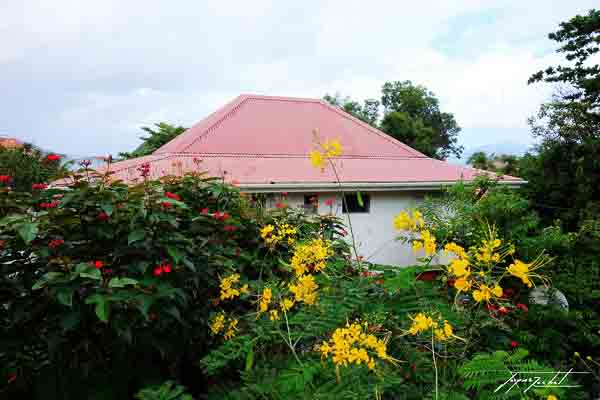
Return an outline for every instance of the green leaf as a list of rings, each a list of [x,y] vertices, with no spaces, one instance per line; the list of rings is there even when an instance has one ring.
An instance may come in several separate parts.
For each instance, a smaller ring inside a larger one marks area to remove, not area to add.
[[[170,256],[173,260],[176,265],[180,262],[184,255],[182,251],[178,248],[173,246],[167,246],[167,251]]]
[[[128,235],[128,244],[130,244],[143,239],[146,235],[146,231],[143,229],[139,229],[132,232]]]
[[[60,303],[66,306],[71,307],[72,307],[73,291],[73,289],[69,288],[65,288],[57,291],[57,298],[59,302]]]
[[[101,321],[106,322],[108,321],[109,309],[109,303],[105,296],[99,294],[95,294],[86,299],[85,304],[95,304],[95,310],[96,314]]]
[[[27,244],[34,240],[37,235],[38,231],[38,223],[33,223],[30,222],[19,225],[18,229],[18,232],[21,237]]]
[[[139,282],[138,281],[134,279],[123,277],[124,278],[116,277],[111,279],[108,285],[109,288],[120,288],[124,287],[128,285],[135,285]]]
[[[165,197],[161,199],[161,202],[169,203],[177,206],[184,209],[189,209],[189,207],[184,203],[180,201],[175,200],[170,198]]]
[[[357,191],[356,196],[357,194],[357,198],[358,204],[360,207],[364,207],[363,199],[360,191]]]
[[[114,206],[111,204],[103,204],[102,203],[101,208],[105,213],[109,215],[109,216],[113,214],[114,210]]]
[[[25,215],[19,214],[10,214],[0,220],[0,226],[5,226],[10,225],[13,223],[21,221],[26,219],[27,218]]]
[[[78,275],[81,277],[93,279],[97,280],[101,280],[102,278],[100,270],[95,268],[95,267],[88,264],[83,263],[77,265],[75,271],[80,274]]]
[[[33,285],[32,290],[36,290],[41,288],[51,281],[64,277],[63,273],[57,272],[49,272],[45,274]]]

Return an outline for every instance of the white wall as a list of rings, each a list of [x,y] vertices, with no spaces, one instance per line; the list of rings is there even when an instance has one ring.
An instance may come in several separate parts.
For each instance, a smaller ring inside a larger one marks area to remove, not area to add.
[[[416,264],[416,257],[424,256],[422,252],[414,254],[410,246],[394,240],[397,234],[393,226],[393,220],[396,215],[403,210],[417,206],[424,199],[424,193],[410,192],[362,192],[370,196],[370,213],[360,213],[342,214],[342,203],[341,196],[336,193],[318,193],[320,214],[327,214],[331,212],[345,219],[348,226],[348,216],[351,220],[357,244],[358,252],[367,261],[375,263],[404,266]],[[304,193],[289,193],[287,201],[289,207],[301,207],[304,203]],[[325,200],[331,198],[335,199],[333,207],[326,206]],[[276,194],[277,199],[269,202],[269,206],[273,206],[278,199]],[[351,241],[349,235],[347,240]]]

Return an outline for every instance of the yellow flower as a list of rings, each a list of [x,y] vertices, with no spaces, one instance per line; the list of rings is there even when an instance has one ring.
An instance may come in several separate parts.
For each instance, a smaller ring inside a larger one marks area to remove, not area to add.
[[[217,334],[223,330],[225,324],[225,320],[226,318],[224,314],[220,313],[214,318],[210,325],[210,327],[212,334],[216,335]]]
[[[237,331],[237,327],[238,321],[237,319],[231,319],[227,330],[224,335],[224,338],[227,340],[235,336],[235,332]]]
[[[548,395],[547,398],[547,400],[558,400],[558,398],[554,395],[550,394],[552,395]]]
[[[261,237],[269,247],[273,248],[278,244],[282,242],[286,242],[290,244],[294,243],[297,232],[297,228],[293,227],[286,223],[282,224],[277,224],[277,226],[269,225],[264,226],[261,230]]]
[[[305,275],[298,277],[296,284],[289,284],[289,290],[295,295],[295,301],[299,302],[303,302],[309,305],[314,305],[317,300],[317,293],[318,285],[316,284],[312,275]]]
[[[532,276],[530,266],[531,268],[532,264],[527,264],[519,260],[515,260],[515,262],[508,267],[507,270],[508,273],[522,280],[523,283],[530,287],[534,286],[530,278]]]
[[[460,277],[462,278],[459,278],[455,281],[454,286],[459,292],[466,291],[470,290],[470,289],[472,285],[470,281],[465,277]]]
[[[319,272],[326,268],[326,260],[333,255],[333,251],[329,242],[319,238],[318,239],[314,239],[306,243],[298,244],[294,247],[294,252],[291,260],[291,264],[294,269],[297,276],[300,276],[313,271]]]
[[[452,326],[447,322],[449,321],[444,321],[444,324],[442,328],[435,329],[435,331],[434,331],[436,339],[443,341],[447,340],[454,336]]]
[[[323,155],[320,151],[314,150],[309,153],[311,161],[312,166],[316,168],[324,168],[324,163],[325,161]]]
[[[502,297],[503,292],[502,288],[497,284],[492,288],[484,284],[481,284],[478,290],[473,290],[473,297],[475,301],[480,302],[484,301],[488,303],[493,296],[498,297]]]
[[[269,311],[269,318],[272,322],[273,321],[279,320],[279,317],[278,310],[274,309]]]
[[[220,280],[220,296],[221,300],[233,299],[234,298],[240,296],[240,291],[232,286],[236,283],[239,282],[240,276],[239,274],[233,274]]]
[[[321,146],[324,152],[324,154],[326,158],[330,158],[338,156],[342,154],[342,150],[343,150],[342,146],[338,139],[327,139]]]
[[[415,240],[414,242],[413,240],[412,246],[413,252],[417,252],[421,249],[423,248],[423,243],[421,241]]]
[[[456,259],[451,262],[449,269],[449,272],[454,275],[458,277],[468,277],[470,274],[469,264],[468,260],[462,259]]]
[[[423,230],[419,233],[421,234],[421,240],[423,241],[423,245],[425,252],[426,255],[432,255],[436,253],[436,238],[427,230]]]
[[[264,288],[263,291],[261,298],[260,297],[259,310],[261,312],[265,312],[267,311],[272,298],[272,289],[270,288]]]
[[[285,312],[289,311],[294,305],[294,301],[288,298],[285,298],[281,300],[280,304],[280,308]]]
[[[414,318],[410,317],[412,319],[412,323],[409,329],[409,334],[416,335],[427,330],[433,326],[437,326],[437,323],[434,322],[432,318],[424,313],[418,313]]]
[[[465,249],[455,243],[451,242],[451,243],[446,244],[444,248],[446,254],[451,253],[453,253],[460,258],[463,259],[467,258],[467,255]]]
[[[420,227],[424,227],[424,221],[421,213],[417,210],[412,210],[412,218],[408,211],[403,211],[398,214],[394,219],[394,227],[398,230],[403,230],[416,231]]]

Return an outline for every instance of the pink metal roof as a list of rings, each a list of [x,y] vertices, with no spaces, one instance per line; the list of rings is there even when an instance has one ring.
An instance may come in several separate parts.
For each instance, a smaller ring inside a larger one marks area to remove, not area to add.
[[[178,175],[191,171],[207,171],[211,175],[242,184],[326,183],[336,181],[329,168],[323,172],[311,166],[308,154],[312,147],[313,136],[312,131],[317,128],[322,139],[338,138],[343,146],[343,155],[335,161],[342,182],[371,183],[449,182],[461,180],[471,180],[482,171],[455,165],[429,158],[372,127],[321,100],[247,95],[242,95],[198,123],[151,155],[112,164],[111,169],[115,174],[114,178],[130,182],[139,178],[138,166],[146,162],[150,164],[152,177],[167,175]],[[517,183],[519,179],[507,176],[503,179]]]

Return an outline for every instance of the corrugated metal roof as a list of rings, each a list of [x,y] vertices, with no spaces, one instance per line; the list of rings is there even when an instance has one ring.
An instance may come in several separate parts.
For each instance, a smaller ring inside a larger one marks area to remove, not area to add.
[[[241,95],[156,151],[150,156],[114,163],[110,166],[115,178],[130,182],[139,179],[138,165],[149,163],[151,167],[151,176],[155,178],[166,175],[180,175],[187,172],[201,170],[240,184],[322,183],[336,181],[331,170],[327,169],[323,172],[311,166],[308,154],[313,147],[313,130],[318,128],[321,139],[339,139],[343,146],[343,155],[335,161],[342,182],[376,183],[381,182],[451,182],[461,180],[471,180],[482,171],[451,164],[430,158],[383,133],[322,100],[250,95]],[[521,182],[518,178],[504,177],[508,181]]]

